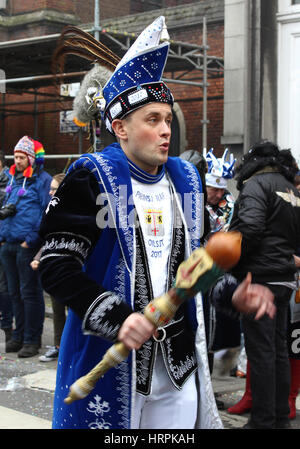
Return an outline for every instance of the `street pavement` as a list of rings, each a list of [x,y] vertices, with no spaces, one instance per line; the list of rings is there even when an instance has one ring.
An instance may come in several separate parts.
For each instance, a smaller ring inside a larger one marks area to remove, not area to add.
[[[46,314],[40,354],[30,358],[19,359],[16,353],[5,353],[4,332],[0,331],[0,429],[51,429],[51,425],[57,361],[40,362],[38,357],[46,351],[46,346],[53,346],[53,325],[51,308],[46,299]],[[245,385],[245,379],[238,378],[227,375],[223,376],[219,375],[220,369],[219,361],[215,359],[214,370],[212,377],[214,391],[218,399],[224,403],[224,410],[219,410],[222,421],[225,429],[239,429],[248,421],[249,414],[241,415],[230,415],[226,409],[236,403],[243,396]],[[297,416],[291,423],[293,429],[300,429],[300,394],[297,399]]]
[[[251,414],[247,413],[243,415],[233,415],[227,412],[227,408],[237,403],[243,396],[245,389],[245,379],[233,377],[229,375],[223,376],[219,375],[218,364],[217,360],[214,365],[214,370],[212,378],[214,390],[218,400],[224,402],[224,410],[218,410],[225,429],[240,429],[246,424]],[[290,421],[292,429],[300,429],[300,395],[299,395],[296,402],[297,414],[295,419]]]
[[[22,359],[18,358],[16,353],[5,353],[5,343],[4,332],[0,331],[0,429],[51,429],[51,425],[54,393],[57,361],[53,361],[45,363],[39,361],[39,356],[45,352],[47,345],[53,345],[53,324],[51,316],[46,316],[44,326],[44,330],[42,338],[42,347],[40,350],[40,354],[33,357]]]

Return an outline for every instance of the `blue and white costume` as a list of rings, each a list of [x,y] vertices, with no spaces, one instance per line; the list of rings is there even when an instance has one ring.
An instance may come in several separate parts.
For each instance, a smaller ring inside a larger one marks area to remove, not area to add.
[[[54,428],[94,428],[125,429],[137,427],[137,398],[151,398],[154,376],[157,380],[157,356],[170,384],[170,391],[179,392],[197,375],[199,389],[194,398],[198,413],[192,426],[198,428],[223,428],[215,403],[207,360],[207,351],[201,295],[179,308],[173,320],[161,330],[158,339],[150,338],[138,351],[132,351],[127,360],[109,371],[86,398],[68,405],[63,402],[72,384],[96,365],[117,337],[121,325],[132,312],[142,312],[146,304],[158,294],[167,291],[173,284],[179,264],[199,246],[202,233],[203,199],[201,180],[197,171],[193,165],[178,158],[169,158],[156,175],[150,175],[128,160],[120,145],[116,142],[99,153],[82,155],[72,166],[48,208],[41,229],[45,243],[40,266],[44,288],[70,308],[62,339],[58,364],[53,423]],[[168,43],[158,44],[164,22],[162,16],[143,32],[124,57],[103,89],[104,103],[103,118],[110,132],[113,119],[121,119],[134,110],[152,102],[174,103],[172,94],[161,78],[168,51]],[[161,416],[155,421],[158,429]]]

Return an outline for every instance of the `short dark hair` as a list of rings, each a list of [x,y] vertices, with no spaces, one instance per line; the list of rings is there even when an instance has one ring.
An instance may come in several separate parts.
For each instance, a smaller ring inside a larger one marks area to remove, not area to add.
[[[57,181],[59,185],[60,185],[63,180],[65,177],[65,173],[59,173],[53,176],[53,180]]]

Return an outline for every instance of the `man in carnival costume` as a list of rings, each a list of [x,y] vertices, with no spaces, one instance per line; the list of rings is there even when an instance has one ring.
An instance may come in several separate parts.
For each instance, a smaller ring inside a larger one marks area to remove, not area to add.
[[[232,215],[234,206],[234,199],[227,187],[228,179],[232,179],[234,176],[234,168],[235,160],[232,153],[227,161],[228,149],[225,150],[223,156],[220,158],[216,158],[213,153],[212,149],[207,153],[206,158],[208,169],[205,176],[207,196],[207,205],[206,205],[210,218],[210,232],[213,233],[221,230],[225,231],[228,229]]]
[[[41,243],[38,231],[42,216],[49,200],[49,192],[51,176],[43,170],[44,152],[42,144],[25,135],[19,140],[14,149],[14,163],[7,173],[9,179],[6,189],[6,195],[0,213],[1,224],[0,233],[0,241],[2,245],[2,258],[8,285],[8,290],[12,301],[15,326],[11,338],[6,344],[6,352],[18,352],[18,357],[31,357],[38,353],[38,349],[40,345],[44,319],[44,301],[42,288],[38,274],[31,269],[30,263]]]
[[[164,17],[160,17],[144,30],[120,62],[103,89],[103,98],[98,104],[104,106],[103,118],[109,131],[115,134],[118,141],[98,153],[84,155],[71,166],[66,177],[49,206],[41,227],[41,234],[46,241],[41,259],[41,271],[44,288],[69,307],[69,313],[62,338],[58,366],[53,422],[54,428],[105,428],[118,429],[141,428],[221,428],[222,424],[215,404],[208,367],[201,301],[191,301],[179,308],[173,320],[157,332],[141,312],[151,299],[163,294],[172,286],[179,264],[199,245],[203,210],[201,180],[193,165],[178,158],[168,158],[171,129],[173,96],[161,79],[169,47],[167,42],[159,44],[164,25]],[[68,405],[64,402],[74,381],[94,367],[114,341],[120,340],[132,351],[127,359],[105,374],[86,398]],[[185,216],[180,199],[185,197],[188,204]]]

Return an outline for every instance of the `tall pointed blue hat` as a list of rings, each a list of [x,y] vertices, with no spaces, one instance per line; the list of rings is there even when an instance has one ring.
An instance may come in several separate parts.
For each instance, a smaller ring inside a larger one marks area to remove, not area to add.
[[[107,129],[112,132],[111,122],[115,119],[121,119],[133,111],[151,102],[161,102],[173,105],[173,96],[170,90],[161,79],[169,52],[169,42],[160,43],[161,41],[169,38],[166,28],[164,16],[160,16],[140,34],[136,40],[118,64],[114,72],[103,88],[103,95],[105,102],[103,110],[103,116]]]

